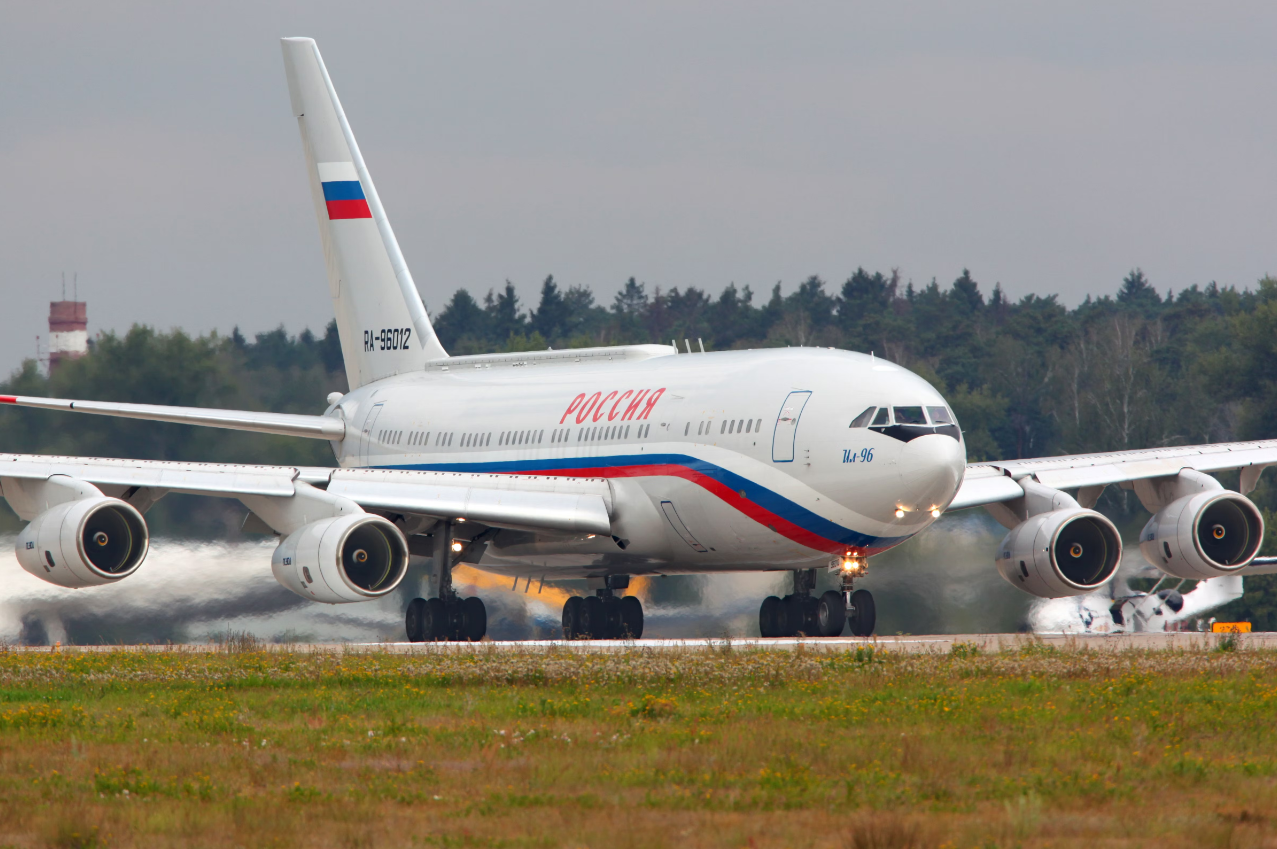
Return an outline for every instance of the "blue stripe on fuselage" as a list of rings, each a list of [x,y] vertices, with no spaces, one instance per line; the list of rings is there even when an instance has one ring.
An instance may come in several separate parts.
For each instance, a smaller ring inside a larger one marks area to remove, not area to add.
[[[688,455],[674,454],[641,454],[606,457],[568,458],[467,463],[406,464],[378,467],[383,468],[430,471],[508,474],[533,474],[597,468],[619,469],[649,466],[676,465],[712,479],[736,492],[744,491],[746,498],[779,517],[811,533],[844,546],[885,549],[909,539],[909,535],[898,537],[878,537],[847,528],[818,515],[787,498],[742,476],[711,463]]]

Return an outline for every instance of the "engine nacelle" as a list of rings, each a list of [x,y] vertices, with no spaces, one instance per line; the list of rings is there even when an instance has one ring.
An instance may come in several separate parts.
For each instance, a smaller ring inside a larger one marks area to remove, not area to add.
[[[1233,573],[1247,566],[1258,552],[1263,540],[1264,526],[1262,514],[1248,498],[1236,492],[1217,489],[1184,496],[1170,503],[1153,516],[1140,534],[1140,550],[1147,561],[1168,574],[1179,578],[1203,580]]]
[[[386,595],[397,587],[406,574],[409,554],[406,539],[395,525],[381,517],[364,513],[353,513],[310,523],[292,533],[281,542],[272,556],[272,571],[279,583],[306,599],[328,603],[344,603],[366,601]]]
[[[1041,513],[1031,517],[1011,530],[1000,544],[997,566],[1003,578],[1021,590],[1042,598],[1059,598],[1084,594],[1096,590],[1113,578],[1120,562],[1122,546],[1120,536],[1113,523],[1096,511],[1078,507]]]
[[[149,533],[141,513],[130,504],[115,498],[95,497],[61,503],[36,516],[19,534],[16,544],[17,560],[26,571],[48,582],[70,588],[80,588],[111,583],[132,574],[140,566],[149,549]]]

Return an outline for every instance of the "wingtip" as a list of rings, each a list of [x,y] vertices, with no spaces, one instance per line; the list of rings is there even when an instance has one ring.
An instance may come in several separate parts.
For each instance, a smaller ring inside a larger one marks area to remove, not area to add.
[[[17,396],[7,395],[0,395],[0,403],[13,404],[17,404]]]

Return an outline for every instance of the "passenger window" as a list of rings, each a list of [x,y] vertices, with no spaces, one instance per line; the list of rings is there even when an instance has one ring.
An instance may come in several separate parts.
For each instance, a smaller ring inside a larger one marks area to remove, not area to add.
[[[884,407],[879,409],[878,412],[872,423],[873,426],[885,426],[890,424],[889,417],[889,412],[888,408]]]
[[[859,428],[868,426],[873,417],[876,407],[870,406],[854,419],[849,426],[851,428]]]
[[[927,410],[933,424],[941,425],[944,424],[955,424],[952,415],[946,407],[941,406],[939,407],[928,407]]]
[[[894,417],[897,424],[906,425],[912,425],[927,424],[922,406],[914,407],[899,407],[894,407]]]

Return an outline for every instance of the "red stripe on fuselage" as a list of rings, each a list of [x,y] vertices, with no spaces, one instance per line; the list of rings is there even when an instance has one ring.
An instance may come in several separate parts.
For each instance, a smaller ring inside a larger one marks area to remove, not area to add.
[[[365,198],[344,200],[331,200],[326,202],[328,212],[330,220],[371,218],[371,211]]]
[[[681,478],[698,485],[756,522],[793,541],[810,548],[836,554],[842,554],[849,550],[861,556],[873,554],[886,549],[857,549],[811,532],[751,501],[712,477],[680,465],[670,464],[654,464],[637,466],[544,470],[538,470],[535,474],[571,477],[624,477],[669,476]]]

